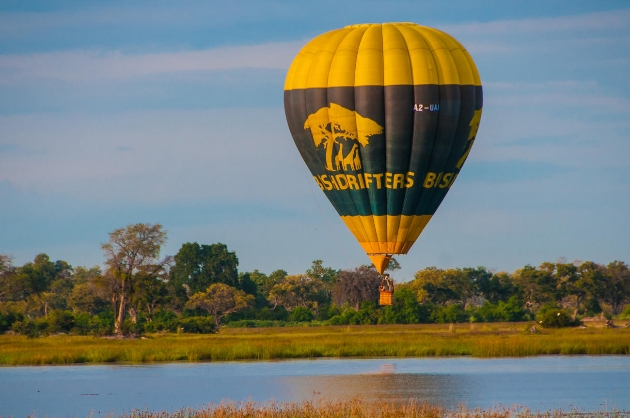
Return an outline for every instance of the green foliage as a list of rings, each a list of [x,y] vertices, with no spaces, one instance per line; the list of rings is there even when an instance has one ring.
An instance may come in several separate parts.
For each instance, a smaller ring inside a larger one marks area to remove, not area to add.
[[[341,271],[333,269],[329,267],[323,267],[323,260],[314,260],[311,267],[305,272],[311,279],[315,279],[331,285],[336,281]]]
[[[28,337],[29,338],[34,338],[39,337],[40,333],[37,322],[35,320],[26,319],[22,321],[17,321],[13,323],[11,329],[15,332]]]
[[[182,318],[176,322],[178,325],[184,332],[189,333],[208,334],[215,333],[217,330],[214,319],[210,316],[196,316],[194,317]]]
[[[48,332],[53,333],[58,332],[62,332],[66,333],[71,331],[74,326],[75,326],[76,322],[75,316],[70,311],[54,310],[48,316],[49,325],[48,328]]]
[[[12,324],[12,330],[23,335],[33,338],[42,335],[48,335],[58,333],[69,333],[75,326],[76,320],[71,311],[53,310],[48,316],[36,319],[25,319],[22,321],[17,321]]]
[[[412,291],[403,288],[394,293],[394,309],[396,313],[396,323],[411,324],[425,322],[429,322],[429,314],[427,306],[421,305]]]
[[[325,323],[338,325],[491,322],[541,321],[548,327],[560,327],[578,324],[572,318],[602,314],[607,318],[630,319],[630,271],[626,263],[617,260],[604,266],[593,262],[546,262],[537,267],[528,265],[512,273],[494,273],[482,267],[442,269],[431,267],[418,271],[413,281],[396,284],[393,306],[377,306],[379,275],[369,266],[341,271],[325,266],[322,260],[315,260],[305,274],[289,275],[281,268],[268,275],[257,270],[238,274],[238,257],[223,244],[202,245],[191,243],[183,244],[168,275],[170,256],[161,261],[156,257],[167,236],[160,225],[136,224],[111,232],[109,243],[103,244],[108,268],[103,274],[99,268],[73,267],[63,260],[51,261],[46,254],[38,254],[33,261],[20,266],[14,266],[11,257],[0,253],[0,333],[12,330],[32,337],[60,333],[87,335],[106,335],[113,332],[136,335],[146,332],[210,332],[203,324],[213,320],[215,329],[223,322],[232,327],[314,325]],[[126,262],[134,253],[125,253],[126,243],[137,245],[149,261],[132,266]],[[209,294],[210,286],[227,286],[222,290]],[[134,321],[119,322],[129,314]],[[392,260],[390,267],[394,270],[398,265]]]
[[[322,321],[326,321],[333,317],[333,316],[341,314],[342,311],[340,307],[335,305],[331,303],[328,303],[321,306],[316,316],[316,319]]]
[[[580,321],[573,321],[570,316],[564,311],[559,309],[555,309],[546,309],[541,313],[536,318],[539,324],[546,328],[558,328],[576,326],[580,325]]]
[[[515,286],[509,274],[503,272],[496,274],[492,274],[484,270],[484,273],[478,277],[477,284],[479,292],[488,302],[496,304],[500,301],[506,301],[515,294]]]
[[[594,316],[599,314],[602,313],[602,309],[600,304],[597,298],[595,297],[591,297],[586,301],[585,306],[585,315],[588,316]]]
[[[91,331],[90,326],[91,315],[85,312],[79,312],[74,315],[75,323],[72,329],[71,333],[81,335],[89,335],[90,331]]]
[[[305,274],[300,275],[293,275],[287,276],[280,282],[274,285],[269,294],[269,300],[273,305],[274,309],[279,306],[281,306],[290,311],[300,306],[307,307],[311,309],[317,309],[321,304],[325,304],[328,300],[329,294],[328,289],[325,283],[319,279],[311,277]]]
[[[487,302],[480,307],[476,309],[471,310],[471,318],[473,322],[514,322],[525,321],[530,319],[529,313],[523,308],[523,304],[518,297],[519,296],[514,295],[506,302],[500,300],[496,303]]]
[[[141,328],[135,323],[130,319],[125,319],[122,324],[121,331],[122,329],[122,335],[127,336],[136,336],[140,334]]]
[[[152,315],[151,321],[143,323],[144,332],[150,333],[166,331],[175,332],[177,331],[179,317],[174,312],[166,310],[158,310]]]
[[[254,296],[247,294],[243,291],[222,283],[216,283],[209,286],[206,292],[199,292],[193,295],[185,305],[189,309],[201,309],[206,311],[214,318],[216,327],[219,328],[223,317],[232,313],[242,311],[252,306],[255,300]]]
[[[105,256],[107,286],[114,305],[113,309],[116,315],[114,326],[115,332],[120,335],[131,335],[136,333],[135,322],[133,326],[123,324],[128,311],[134,320],[141,306],[146,306],[150,314],[153,307],[161,297],[160,283],[165,281],[172,257],[159,258],[162,247],[166,241],[167,234],[160,224],[138,223],[117,229],[110,233],[108,242],[100,244]]]
[[[619,315],[619,319],[630,319],[630,304],[628,304],[625,308],[623,312]]]
[[[376,303],[369,301],[362,302],[359,310],[357,311],[349,307],[341,314],[335,315],[327,322],[332,325],[365,325],[376,324],[378,323],[379,313]]]
[[[238,267],[238,259],[235,252],[230,252],[225,244],[220,243],[208,245],[200,245],[196,243],[184,243],[174,258],[175,263],[170,273],[170,282],[179,298],[184,302],[192,295],[199,292],[203,292],[211,285],[215,283],[222,283],[235,288],[239,288]]]
[[[470,317],[463,307],[459,304],[453,304],[445,306],[437,306],[431,313],[431,319],[436,323],[460,323],[469,321]]]
[[[24,320],[24,316],[20,313],[15,312],[7,309],[4,313],[0,312],[0,333],[5,332],[10,329],[15,322],[22,321]]]
[[[309,322],[314,319],[314,315],[311,310],[301,306],[294,309],[291,313],[289,317],[289,321],[300,322]]]
[[[428,306],[419,303],[413,291],[407,287],[401,287],[394,293],[394,304],[391,306],[380,307],[377,323],[382,324],[413,324],[430,322],[430,312]]]
[[[396,324],[398,320],[397,314],[395,310],[394,306],[385,306],[380,308],[380,311],[378,320],[378,324]]]
[[[89,324],[90,334],[101,336],[111,334],[114,329],[114,313],[110,311],[107,311],[91,317]]]
[[[258,288],[256,284],[252,279],[250,273],[240,273],[239,276],[239,285],[238,287],[246,293],[254,296],[258,295]]]
[[[389,262],[387,268],[386,267],[385,271],[389,271],[391,272],[402,269],[398,261],[393,257],[389,260]]]

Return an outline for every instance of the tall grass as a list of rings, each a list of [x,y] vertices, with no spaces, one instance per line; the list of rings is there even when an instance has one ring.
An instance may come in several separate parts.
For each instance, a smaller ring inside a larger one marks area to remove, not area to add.
[[[576,329],[572,328],[543,330],[537,334],[524,333],[525,324],[501,324],[459,325],[409,325],[273,328],[249,328],[223,329],[219,334],[205,335],[183,334],[153,334],[146,339],[112,340],[95,337],[60,335],[32,339],[22,336],[0,335],[0,365],[31,365],[87,363],[130,363],[259,360],[328,357],[388,357],[463,356],[487,357],[526,356],[553,354],[630,354],[630,328],[611,329],[599,328]]]
[[[332,402],[273,403],[259,404],[251,402],[245,403],[223,403],[219,405],[213,405],[200,409],[183,409],[173,412],[134,411],[122,417],[127,418],[240,418],[247,418],[251,417],[264,418],[313,418],[317,417],[336,418],[365,418],[369,417],[392,418],[408,417],[415,418],[441,418],[445,417],[460,418],[540,418],[599,417],[606,418],[629,417],[630,413],[621,411],[609,411],[593,412],[573,411],[565,412],[561,410],[542,412],[533,412],[527,409],[511,408],[498,408],[486,410],[468,410],[462,407],[453,411],[448,411],[441,407],[419,402],[412,400],[407,403],[375,402],[365,402],[358,399]]]

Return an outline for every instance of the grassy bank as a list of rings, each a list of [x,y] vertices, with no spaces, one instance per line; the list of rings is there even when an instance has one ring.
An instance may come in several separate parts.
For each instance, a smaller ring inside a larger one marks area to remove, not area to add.
[[[535,335],[525,332],[526,324],[499,323],[493,324],[358,326],[295,328],[222,329],[220,333],[208,335],[180,334],[148,335],[146,339],[114,340],[93,337],[60,335],[32,339],[14,335],[0,335],[0,365],[32,365],[86,363],[146,363],[150,362],[258,360],[328,357],[378,357],[387,356],[408,357],[468,355],[478,357],[526,356],[554,354],[630,354],[630,328],[584,328],[544,329]]]
[[[241,404],[237,403],[224,403],[220,405],[214,405],[201,409],[184,409],[172,412],[135,411],[121,417],[126,418],[244,418],[313,418],[317,417],[336,418],[365,418],[369,417],[392,418],[408,417],[413,418],[532,418],[549,418],[590,417],[613,418],[630,417],[630,412],[610,411],[593,412],[556,410],[541,412],[534,412],[527,409],[517,408],[499,408],[484,410],[468,410],[464,408],[450,411],[438,406],[412,401],[408,403],[398,403],[380,402],[370,403],[355,399],[354,400],[333,402],[273,403],[262,404],[250,403]]]

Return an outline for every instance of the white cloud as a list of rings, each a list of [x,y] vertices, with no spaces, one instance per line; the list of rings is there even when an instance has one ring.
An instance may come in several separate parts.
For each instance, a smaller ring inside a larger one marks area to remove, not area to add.
[[[487,22],[477,22],[464,24],[446,25],[440,27],[443,31],[464,34],[507,34],[576,31],[630,29],[630,8],[611,11],[590,13],[581,15],[504,20]]]
[[[0,55],[0,83],[11,84],[31,79],[52,79],[76,82],[85,82],[103,79],[116,79],[146,76],[156,74],[235,69],[240,68],[287,69],[304,42],[293,42],[271,43],[249,46],[235,46],[195,51],[152,53],[134,55],[115,52],[76,51],[18,55]]]
[[[60,193],[77,199],[119,201],[162,202],[166,194],[169,201],[207,199],[245,201],[258,199],[290,201],[293,196],[309,193],[304,187],[309,181],[303,173],[302,162],[288,131],[283,110],[279,108],[261,109],[235,109],[191,111],[143,111],[101,115],[89,114],[42,114],[3,116],[0,120],[3,132],[0,143],[14,145],[12,153],[0,153],[0,180],[7,180],[16,188],[44,193]]]
[[[498,97],[492,97],[489,101],[496,106],[525,106],[529,107],[550,106],[554,106],[557,110],[561,107],[565,108],[578,107],[590,109],[599,114],[603,109],[606,113],[621,114],[626,115],[630,113],[630,100],[623,98],[603,95],[591,94],[587,95],[578,93],[537,93],[539,94],[513,95]]]
[[[511,93],[515,90],[521,90],[522,92],[537,91],[543,91],[548,92],[551,90],[575,90],[584,91],[584,89],[592,90],[600,85],[597,81],[591,80],[582,81],[580,80],[563,80],[559,81],[551,81],[529,82],[522,81],[516,82],[503,82],[499,81],[493,82],[487,82],[483,83],[484,90],[490,89],[494,89]]]

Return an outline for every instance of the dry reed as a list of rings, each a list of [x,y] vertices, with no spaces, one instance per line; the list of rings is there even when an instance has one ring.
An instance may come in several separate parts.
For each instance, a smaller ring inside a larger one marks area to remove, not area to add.
[[[499,408],[484,410],[478,409],[470,410],[463,407],[450,411],[438,406],[411,400],[405,403],[401,402],[366,402],[359,399],[352,400],[288,403],[260,403],[248,402],[244,403],[226,402],[216,405],[212,405],[199,409],[183,409],[173,412],[135,411],[121,417],[128,418],[266,418],[365,418],[371,417],[388,418],[512,418],[577,418],[590,417],[613,418],[630,417],[630,413],[623,411],[607,411],[593,412],[552,410],[554,411],[539,412],[521,408]]]

